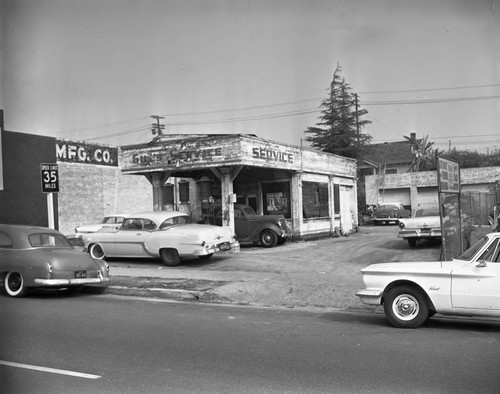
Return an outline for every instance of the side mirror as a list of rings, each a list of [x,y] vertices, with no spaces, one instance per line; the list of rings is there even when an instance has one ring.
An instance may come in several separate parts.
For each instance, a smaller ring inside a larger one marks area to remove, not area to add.
[[[478,264],[475,266],[480,268],[487,267],[486,261],[483,259],[479,260],[478,259]]]

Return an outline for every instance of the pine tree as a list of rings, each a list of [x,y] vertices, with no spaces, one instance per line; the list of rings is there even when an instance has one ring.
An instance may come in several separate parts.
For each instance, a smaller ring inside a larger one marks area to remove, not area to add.
[[[360,118],[368,113],[366,109],[359,109],[357,103],[357,95],[352,93],[349,85],[341,75],[341,68],[338,64],[328,90],[329,94],[327,98],[323,100],[320,106],[322,109],[319,121],[316,125],[307,129],[305,132],[313,135],[306,137],[306,141],[310,142],[313,148],[326,152],[354,158],[358,158],[361,154],[363,150],[363,146],[369,143],[372,137],[359,131],[371,121],[365,120]]]

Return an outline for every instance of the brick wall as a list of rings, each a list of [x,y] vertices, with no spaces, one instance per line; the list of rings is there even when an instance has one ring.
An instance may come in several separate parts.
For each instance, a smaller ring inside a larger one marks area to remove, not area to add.
[[[69,235],[74,233],[74,228],[78,225],[84,224],[99,223],[105,215],[113,213],[129,213],[153,210],[152,186],[144,176],[126,175],[121,174],[121,168],[87,164],[67,163],[59,163],[60,192],[58,196],[59,200],[59,229],[65,234]]]

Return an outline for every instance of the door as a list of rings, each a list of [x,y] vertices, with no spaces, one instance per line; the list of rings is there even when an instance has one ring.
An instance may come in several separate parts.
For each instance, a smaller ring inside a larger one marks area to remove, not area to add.
[[[248,218],[246,216],[242,211],[240,208],[235,207],[234,209],[235,227],[235,231],[238,239],[246,239],[249,235],[250,231]]]
[[[353,228],[354,222],[353,218],[354,212],[353,206],[356,202],[354,196],[354,188],[351,186],[340,185],[340,203],[341,213],[340,211],[341,219],[341,227],[344,234],[348,234]]]
[[[143,221],[146,219],[127,219],[124,225],[118,233],[116,233],[115,240],[115,249],[114,256],[119,257],[144,257],[149,256],[144,249],[144,245],[145,239],[152,233],[149,231],[144,229]],[[145,227],[149,226],[149,224]]]
[[[500,311],[500,237],[492,242],[488,248],[477,261],[471,262],[452,272],[452,302],[453,308],[475,309],[484,310],[484,309]]]

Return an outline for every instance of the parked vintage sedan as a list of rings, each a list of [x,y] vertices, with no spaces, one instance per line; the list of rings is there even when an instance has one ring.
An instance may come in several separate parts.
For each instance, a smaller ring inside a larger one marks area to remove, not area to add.
[[[441,240],[441,224],[439,207],[433,206],[421,206],[416,211],[414,217],[405,219],[399,219],[399,227],[400,229],[398,237],[407,240],[410,247],[414,247],[417,245],[417,241],[422,240]]]
[[[370,305],[383,305],[386,316],[390,323],[396,327],[407,328],[416,328],[423,324],[427,319],[435,314],[476,317],[500,317],[500,233],[489,233],[453,261],[419,262],[401,262],[374,264],[361,269],[365,288],[355,292],[363,303]]]
[[[258,215],[251,206],[244,204],[234,204],[234,209],[235,229],[237,238],[240,243],[252,243],[266,248],[270,248],[283,244],[291,237],[291,233],[287,225],[284,215]],[[222,213],[218,212],[216,216],[216,225],[222,225]]]
[[[119,229],[109,228],[104,228],[94,233],[84,234],[82,238],[85,247],[93,258],[102,259],[107,257],[144,258],[160,258],[166,266],[175,266],[180,264],[182,258],[197,257],[201,259],[209,259],[213,254],[221,252],[239,252],[240,246],[235,236],[228,228],[210,225],[191,223],[191,217],[186,213],[175,211],[157,211],[134,214],[126,218]]]
[[[67,288],[77,292],[84,284],[101,285],[109,281],[109,267],[106,262],[92,259],[88,254],[73,248],[66,237],[58,231],[42,227],[0,224],[0,275],[6,294],[12,297],[20,297],[25,295],[30,288]]]
[[[377,210],[373,213],[372,220],[375,225],[384,224],[388,224],[391,222],[399,223],[399,219],[404,218],[408,218],[411,216],[411,212],[404,208],[403,203],[399,202],[386,202],[378,205]]]

